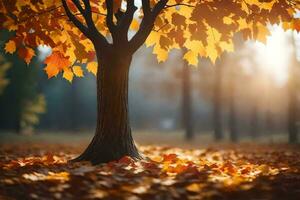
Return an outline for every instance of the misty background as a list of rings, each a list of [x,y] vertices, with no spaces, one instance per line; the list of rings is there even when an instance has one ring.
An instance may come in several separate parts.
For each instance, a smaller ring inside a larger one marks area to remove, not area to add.
[[[179,134],[183,138],[191,139],[198,136],[205,135],[217,140],[227,140],[236,141],[246,138],[258,140],[263,138],[270,142],[297,142],[299,114],[299,64],[297,59],[298,35],[275,27],[272,31],[272,36],[268,38],[267,45],[251,41],[244,43],[237,35],[235,53],[226,53],[214,64],[207,59],[200,59],[198,67],[187,66],[183,58],[184,50],[174,50],[170,52],[169,59],[164,63],[157,63],[156,57],[152,53],[152,48],[141,48],[134,56],[130,71],[129,94],[129,106],[131,126],[135,133],[146,132],[157,132],[161,134]],[[39,134],[45,132],[50,132],[54,134],[61,132],[69,132],[73,134],[88,133],[93,134],[96,121],[96,83],[95,76],[85,71],[84,78],[74,78],[72,84],[60,76],[48,80],[47,76],[43,69],[43,60],[52,50],[46,47],[40,47],[34,60],[28,66],[15,55],[9,55],[2,52],[0,62],[3,66],[10,62],[10,67],[1,67],[0,74],[0,88],[3,81],[3,90],[0,96],[0,133],[15,132],[21,134]],[[9,38],[9,33],[3,31],[1,38]],[[1,44],[5,44],[5,39]]]

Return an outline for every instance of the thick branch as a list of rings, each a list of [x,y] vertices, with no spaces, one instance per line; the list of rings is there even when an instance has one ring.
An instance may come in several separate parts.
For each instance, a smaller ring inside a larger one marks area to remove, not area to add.
[[[72,1],[80,12],[80,13],[84,14],[85,12],[80,3],[79,0],[72,0]]]
[[[95,27],[95,25],[92,19],[92,13],[91,9],[90,2],[89,0],[84,0],[85,10],[84,14],[85,18],[86,21],[88,26],[91,27]]]
[[[166,5],[168,1],[169,0],[160,0],[155,6],[152,11],[152,17],[155,18],[154,21],[156,18],[159,14],[164,8]]]
[[[151,9],[149,0],[142,0],[142,7],[144,15],[144,17],[149,17],[151,14]]]
[[[145,41],[151,32],[154,26],[154,23],[157,17],[167,4],[168,0],[160,0],[154,7],[150,13],[149,16],[145,15],[141,23],[140,28],[138,31],[129,42],[130,48],[131,51],[135,52],[139,47],[143,45]],[[149,6],[146,1],[147,0],[144,0],[143,3],[144,3],[143,6]],[[148,7],[144,8],[147,9],[147,8]]]
[[[85,10],[79,12],[84,16],[84,17],[87,23],[88,27],[87,27],[79,21],[76,17],[70,10],[66,2],[66,0],[62,0],[62,3],[65,10],[66,14],[73,24],[88,38],[94,43],[94,42],[98,42],[100,43],[96,45],[101,45],[97,48],[101,49],[105,48],[108,44],[107,40],[105,38],[97,29],[92,19],[92,14],[89,4],[89,0],[87,3],[85,0]]]
[[[127,37],[128,31],[131,23],[133,19],[134,14],[137,9],[137,8],[134,4],[134,0],[127,0],[127,8],[125,14],[122,19],[120,25],[119,30],[120,28],[120,32],[126,34],[126,38]]]
[[[107,26],[113,37],[115,37],[115,28],[116,28],[114,23],[113,20],[113,0],[106,0],[106,4],[107,12],[106,22]]]
[[[72,22],[84,35],[90,39],[92,39],[92,37],[87,27],[84,25],[73,15],[68,6],[66,0],[62,0],[62,3],[67,16],[68,16],[68,17]]]

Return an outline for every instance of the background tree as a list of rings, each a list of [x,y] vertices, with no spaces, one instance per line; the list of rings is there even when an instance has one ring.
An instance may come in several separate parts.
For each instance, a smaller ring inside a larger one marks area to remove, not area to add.
[[[296,46],[294,38],[294,36],[292,33],[291,40],[292,45],[294,48],[294,52],[293,54],[291,63],[289,67],[288,91],[288,97],[289,95],[288,104],[288,127],[289,139],[289,143],[297,143],[298,141],[298,125],[299,115],[298,110],[299,112],[298,103],[299,105],[298,96],[299,96],[298,89],[298,85],[297,81],[299,72],[299,67],[298,62],[296,58]]]
[[[38,90],[37,84],[38,80],[38,67],[36,64],[36,59],[31,63],[31,67],[27,66],[23,59],[19,59],[18,55],[5,55],[5,59],[10,63],[11,63],[11,67],[7,70],[7,66],[3,65],[2,70],[6,71],[6,77],[10,80],[11,84],[8,85],[3,94],[0,98],[1,107],[0,108],[0,120],[2,129],[13,129],[17,133],[25,133],[29,134],[33,133],[33,129],[39,122],[40,114],[45,113],[45,101],[44,97]],[[2,36],[1,40],[3,44],[5,39],[11,37],[12,33],[2,30],[1,33]],[[23,55],[25,50],[20,48],[19,55]]]
[[[195,137],[193,123],[193,111],[192,88],[191,84],[192,84],[191,70],[186,61],[184,61],[182,69],[182,120],[185,132],[185,137],[187,140],[191,140]]]
[[[231,66],[230,67],[230,78],[228,95],[229,107],[229,114],[228,112],[229,117],[228,121],[229,125],[229,137],[232,142],[237,142],[238,138],[237,121],[236,99],[236,90],[237,80],[236,82],[237,77],[235,69],[235,67]]]
[[[214,84],[214,90],[213,105],[214,103],[213,110],[214,108],[213,113],[214,133],[214,137],[216,141],[222,140],[224,138],[223,131],[223,127],[222,120],[223,122],[222,111],[223,104],[222,101],[222,75],[223,77],[222,68],[224,67],[222,62],[220,59],[216,64],[214,69],[215,73]]]
[[[268,33],[266,25],[270,23],[286,22],[290,28],[295,29],[293,16],[299,6],[299,0],[271,1],[244,0],[238,1],[219,0],[215,1],[181,0],[142,0],[142,5],[137,7],[134,0],[127,0],[125,5],[121,0],[108,0],[104,1],[92,0],[77,0],[29,1],[14,0],[10,1],[1,1],[0,8],[1,27],[15,32],[15,36],[6,44],[5,48],[7,52],[11,53],[23,51],[20,55],[28,64],[34,55],[32,48],[42,44],[49,45],[52,49],[52,53],[45,61],[45,70],[50,78],[63,71],[63,77],[71,81],[74,75],[78,76],[83,69],[76,67],[78,63],[87,63],[86,68],[97,76],[97,86],[98,116],[95,136],[89,146],[77,160],[86,160],[96,163],[107,162],[128,155],[136,158],[140,157],[131,135],[131,130],[128,117],[128,73],[134,52],[145,43],[149,46],[153,46],[153,52],[157,55],[158,61],[166,61],[170,49],[186,47],[188,50],[184,57],[190,64],[197,65],[199,55],[210,58],[214,62],[223,51],[233,51],[232,36],[237,32],[242,32],[245,39],[253,38],[263,40]],[[130,27],[136,31],[132,37],[128,37]],[[98,65],[93,61],[96,54]]]
[[[7,62],[6,61],[4,57],[0,53],[0,95],[1,95],[6,87],[9,83],[9,81],[7,77],[6,76],[7,70],[10,68],[11,64]]]

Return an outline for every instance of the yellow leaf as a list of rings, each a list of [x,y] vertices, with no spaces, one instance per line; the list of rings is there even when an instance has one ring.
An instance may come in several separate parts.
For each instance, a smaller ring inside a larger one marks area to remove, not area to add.
[[[207,55],[214,64],[216,60],[219,55],[219,53],[217,49],[217,45],[219,45],[221,37],[221,33],[218,30],[207,25],[208,28],[207,33],[207,43],[208,43],[206,47],[206,51]]]
[[[226,15],[223,19],[223,23],[227,25],[229,25],[233,23],[234,22],[232,18],[227,16]]]
[[[270,34],[270,32],[267,27],[261,24],[258,24],[257,27],[258,30],[256,38],[257,40],[265,44],[266,44],[268,34],[269,36]]]
[[[239,30],[242,30],[248,28],[249,25],[248,24],[246,20],[247,19],[241,18],[238,20],[237,21],[239,26]]]
[[[73,66],[73,68],[72,69],[74,74],[78,77],[83,77],[84,75],[83,76],[83,71],[80,66]]]
[[[183,58],[187,61],[189,65],[197,66],[198,64],[198,54],[190,50],[191,51],[186,52]]]
[[[64,78],[70,82],[72,82],[74,75],[72,71],[68,68],[66,68],[65,70],[64,68],[63,78]]]
[[[220,44],[219,45],[222,50],[222,51],[233,52],[234,50],[234,46],[232,40],[231,40],[227,42],[224,41],[220,42]]]
[[[160,33],[153,31],[152,31],[150,35],[148,37],[145,43],[147,47],[153,46],[153,45],[159,41],[161,35],[160,34]]]
[[[134,18],[132,21],[131,26],[130,24],[130,29],[136,31],[138,30],[140,25],[137,19]]]
[[[204,47],[201,41],[193,40],[186,40],[186,43],[185,41],[184,47],[185,47],[189,50],[193,51],[195,54],[196,52],[200,55],[198,56],[206,56],[205,48]]]
[[[97,62],[91,62],[87,64],[87,70],[92,73],[96,76],[97,74],[98,69],[98,65]]]
[[[168,51],[164,49],[162,49],[159,45],[155,45],[153,49],[153,54],[156,54],[158,62],[163,62],[167,60],[168,56]]]
[[[203,185],[195,183],[193,183],[187,186],[186,187],[187,192],[188,191],[197,193],[201,191],[203,187]]]
[[[13,54],[16,50],[16,45],[14,41],[12,40],[8,41],[5,45],[5,49],[6,53],[8,53]]]

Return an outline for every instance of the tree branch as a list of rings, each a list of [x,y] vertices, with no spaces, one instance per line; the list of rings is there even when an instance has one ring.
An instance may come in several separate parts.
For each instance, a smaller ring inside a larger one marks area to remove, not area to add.
[[[177,3],[179,4],[167,5],[163,8],[165,9],[178,6],[184,6],[194,8],[195,6],[189,4],[181,3]]]
[[[100,33],[96,27],[94,22],[92,18],[92,12],[90,2],[90,0],[83,0],[85,7],[84,17],[86,21],[87,25],[91,31],[93,35],[94,34],[97,35],[100,40],[101,45],[104,46],[108,45],[108,43],[105,37]]]
[[[160,0],[154,7],[152,11],[152,16],[154,19],[154,21],[159,14],[164,8],[166,5],[168,1],[169,0]]]
[[[72,1],[80,12],[80,13],[84,14],[85,12],[80,3],[79,0],[72,0]]]
[[[142,46],[154,27],[154,23],[157,17],[167,4],[168,0],[160,0],[154,7],[150,13],[147,13],[144,17],[141,23],[140,27],[138,31],[129,42],[130,50],[134,52],[141,46]],[[149,1],[147,0],[143,0],[142,3],[147,7],[143,8],[147,12],[148,12],[149,6]]]
[[[107,26],[113,37],[114,39],[115,35],[115,29],[116,27],[113,21],[113,0],[108,0],[104,1],[106,2],[107,13],[106,22]]]
[[[99,49],[101,49],[105,48],[108,44],[107,40],[106,39],[97,29],[92,19],[92,14],[89,3],[89,0],[85,1],[87,0],[84,1],[85,5],[85,11],[81,6],[82,10],[80,12],[84,17],[88,27],[87,27],[78,20],[75,15],[70,10],[67,4],[66,0],[62,0],[62,3],[65,10],[66,14],[72,23],[88,38],[94,43],[94,42],[98,41],[100,46]]]
[[[62,4],[66,13],[66,14],[68,17],[72,22],[84,35],[90,39],[92,39],[92,37],[90,33],[89,32],[88,28],[84,25],[73,15],[68,6],[66,0],[62,0]]]
[[[151,13],[151,9],[149,0],[142,0],[142,7],[144,15],[144,17],[150,17]]]
[[[124,16],[123,17],[119,26],[120,26],[119,29],[120,27],[120,32],[126,34],[126,39],[127,37],[128,31],[131,23],[133,19],[134,14],[137,9],[137,8],[134,4],[134,0],[127,0],[127,8]]]

